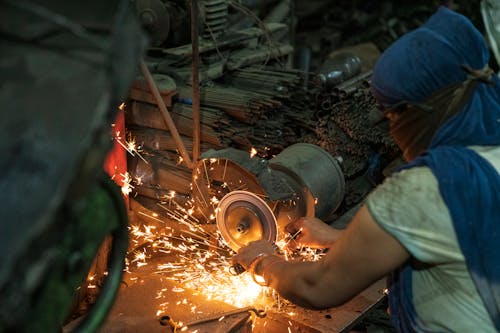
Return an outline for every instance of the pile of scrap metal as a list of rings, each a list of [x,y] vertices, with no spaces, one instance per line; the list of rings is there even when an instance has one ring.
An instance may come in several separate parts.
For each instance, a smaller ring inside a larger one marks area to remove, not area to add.
[[[0,75],[2,79],[0,94],[0,108],[2,112],[0,143],[2,174],[0,178],[0,193],[4,208],[0,210],[0,237],[2,248],[0,255],[0,332],[60,332],[63,323],[71,313],[77,291],[85,280],[98,249],[106,236],[113,235],[112,242],[107,242],[109,256],[101,270],[108,273],[101,293],[92,310],[78,328],[79,332],[93,332],[102,322],[114,301],[121,279],[128,240],[127,217],[122,196],[119,189],[102,170],[104,159],[111,146],[109,130],[119,102],[127,92],[146,41],[128,1],[87,1],[79,5],[62,1],[38,2],[10,1],[0,1]]]
[[[368,42],[374,43],[380,51],[384,50],[400,36],[424,23],[435,11],[440,6],[445,5],[467,16],[482,31],[483,23],[479,9],[481,0],[424,0],[417,3],[410,1],[395,1],[343,0],[336,1],[334,6],[330,0],[311,0],[306,2],[298,1],[295,10],[297,22],[295,44],[296,48],[307,49],[312,55],[311,71],[318,70],[330,51],[345,46]]]
[[[290,58],[294,48],[279,34],[288,28],[285,23],[259,22],[256,26],[231,28],[198,38],[199,58],[200,148],[202,155],[208,151],[235,148],[249,153],[254,149],[258,158],[270,159],[292,144],[303,142],[318,145],[340,160],[346,177],[346,198],[336,214],[330,218],[335,219],[360,202],[380,179],[383,167],[398,156],[399,152],[385,130],[377,123],[382,117],[369,91],[370,66],[359,66],[339,76],[332,68],[325,67],[325,73],[335,74],[336,81],[326,81],[319,76],[290,67]],[[188,202],[192,197],[192,167],[186,166],[179,158],[178,146],[161,113],[146,81],[139,75],[132,88],[126,106],[127,138],[142,147],[142,153],[129,157],[129,171],[135,193],[134,200],[143,202],[168,198],[175,192],[178,200]],[[196,60],[191,43],[169,48],[159,45],[149,51],[146,64],[187,150],[193,149],[193,112],[196,94],[193,88],[192,63]],[[349,53],[342,66],[346,67],[345,61],[359,60],[355,54]],[[329,65],[339,65],[338,59]]]

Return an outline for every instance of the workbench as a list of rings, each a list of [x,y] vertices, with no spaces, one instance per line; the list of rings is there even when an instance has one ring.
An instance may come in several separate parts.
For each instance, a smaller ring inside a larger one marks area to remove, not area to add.
[[[234,310],[233,306],[222,302],[208,301],[195,294],[173,292],[176,286],[174,282],[157,273],[155,262],[160,263],[166,259],[160,256],[156,258],[150,258],[148,264],[125,274],[123,286],[120,290],[114,306],[105,323],[98,332],[104,333],[161,332],[174,332],[171,327],[160,325],[159,318],[166,315],[176,322],[186,323]],[[288,306],[285,311],[274,309],[267,310],[265,318],[252,317],[250,322],[246,321],[250,316],[249,312],[243,313],[218,320],[191,327],[183,332],[212,333],[218,332],[223,333],[231,332],[240,333],[270,333],[293,332],[310,333],[336,333],[347,332],[362,319],[367,312],[381,303],[385,297],[384,293],[385,281],[380,280],[362,292],[344,305],[320,311],[310,310],[292,305]]]

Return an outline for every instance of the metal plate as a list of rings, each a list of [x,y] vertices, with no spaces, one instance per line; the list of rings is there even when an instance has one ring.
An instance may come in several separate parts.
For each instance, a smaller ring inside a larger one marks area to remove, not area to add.
[[[250,242],[262,239],[272,242],[276,242],[277,238],[277,224],[276,219],[271,209],[263,200],[253,193],[245,191],[233,191],[224,196],[220,201],[217,208],[216,219],[217,226],[224,240],[230,248],[236,251]]]

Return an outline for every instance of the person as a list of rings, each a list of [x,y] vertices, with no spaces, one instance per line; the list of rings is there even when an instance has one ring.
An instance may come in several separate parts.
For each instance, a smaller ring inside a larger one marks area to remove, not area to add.
[[[240,249],[231,260],[264,279],[264,283],[292,302],[308,308],[321,309],[341,305],[381,278],[390,276],[388,295],[391,320],[398,332],[500,332],[500,86],[498,77],[488,68],[489,52],[482,35],[467,18],[442,6],[421,26],[398,39],[381,55],[373,71],[371,86],[374,97],[382,106],[390,124],[390,131],[408,163],[389,177],[372,192],[344,231],[335,230],[316,218],[302,218],[286,226],[289,232],[301,231],[297,240],[302,245],[328,248],[326,255],[317,262],[287,261],[275,253],[272,244],[263,240],[255,241]]]

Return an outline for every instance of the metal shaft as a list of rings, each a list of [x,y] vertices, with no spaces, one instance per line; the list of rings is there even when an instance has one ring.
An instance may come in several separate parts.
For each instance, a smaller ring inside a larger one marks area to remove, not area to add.
[[[219,320],[223,317],[227,317],[229,316],[247,312],[254,312],[258,317],[263,318],[266,316],[266,312],[263,310],[259,310],[253,307],[246,307],[244,308],[237,309],[230,311],[225,312],[215,315],[206,317],[206,318],[201,319],[190,322],[185,324],[186,327],[197,325],[208,322],[213,321]]]
[[[199,15],[198,0],[191,0],[191,31],[192,53],[192,108],[193,116],[192,114],[193,122],[193,161],[195,164],[198,159],[200,151],[200,98],[199,75],[199,47],[198,18]]]

